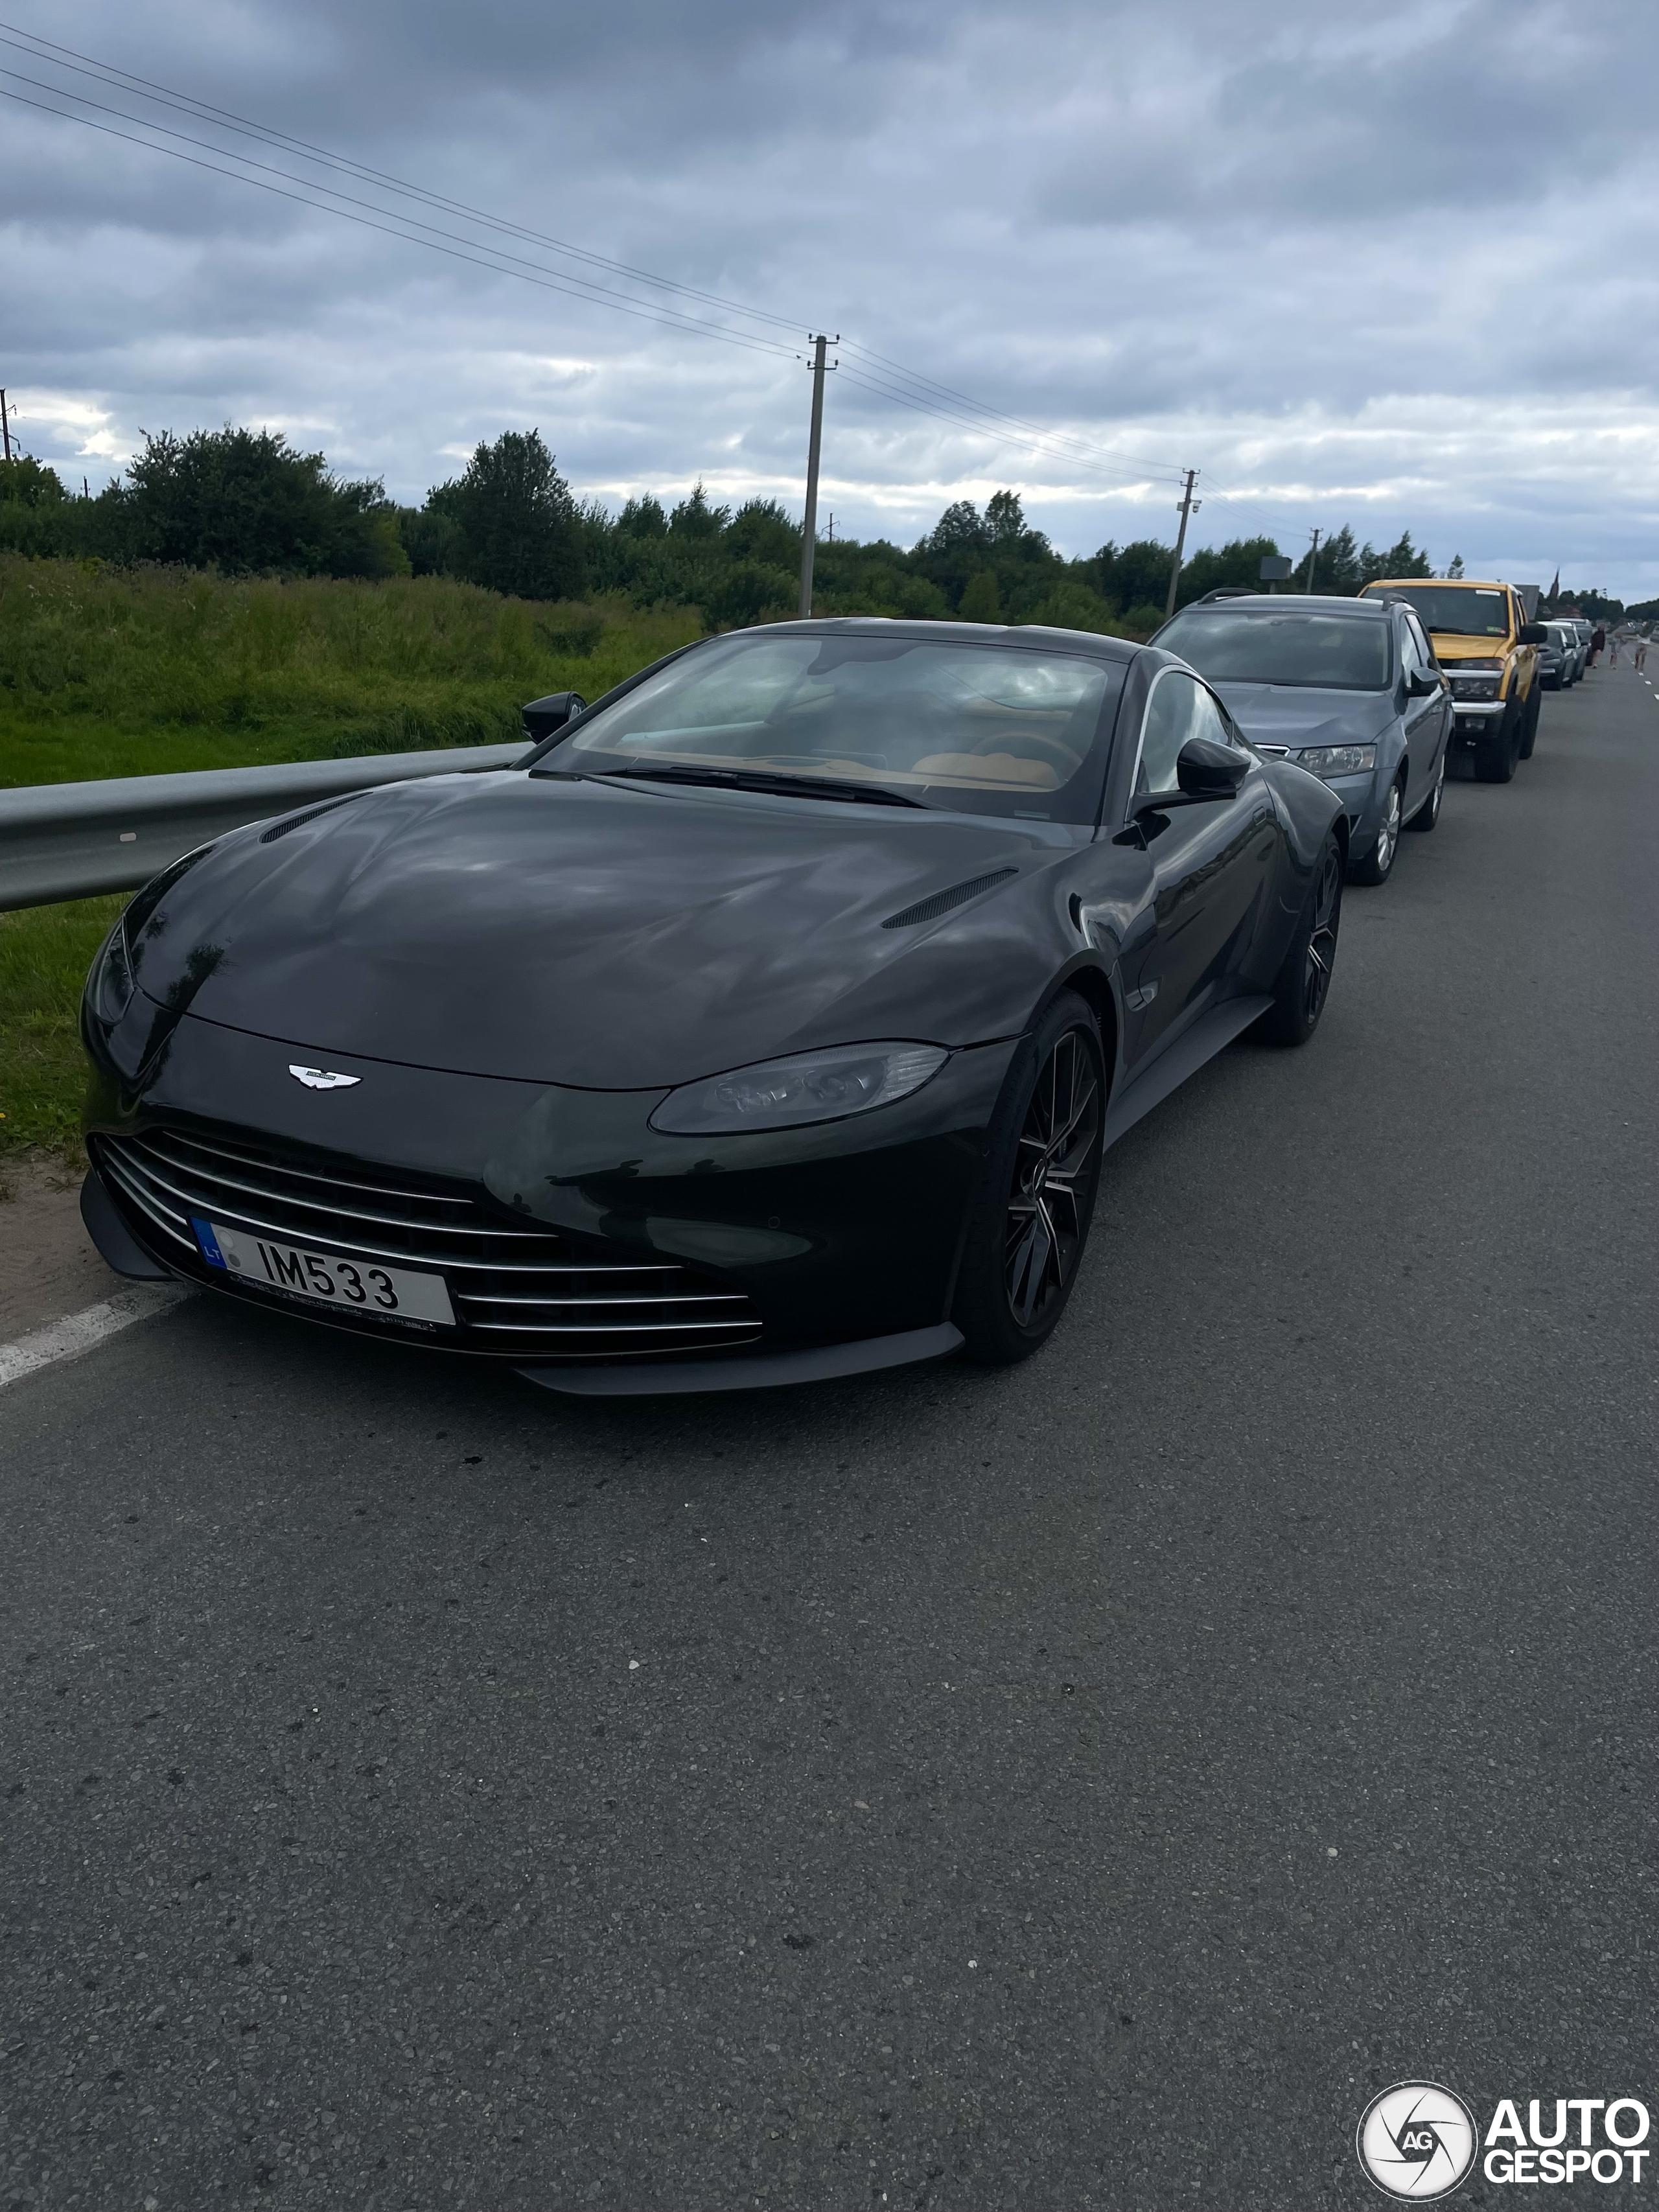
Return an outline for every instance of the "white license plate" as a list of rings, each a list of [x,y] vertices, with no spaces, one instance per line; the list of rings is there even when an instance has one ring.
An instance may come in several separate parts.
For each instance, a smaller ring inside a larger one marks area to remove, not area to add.
[[[455,1319],[445,1282],[441,1276],[396,1268],[299,1248],[216,1224],[204,1217],[191,1217],[198,1243],[208,1263],[261,1287],[275,1289],[323,1304],[368,1315],[454,1326]]]

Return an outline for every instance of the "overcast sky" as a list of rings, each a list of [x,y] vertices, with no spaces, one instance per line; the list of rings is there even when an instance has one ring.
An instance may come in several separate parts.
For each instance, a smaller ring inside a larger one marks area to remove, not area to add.
[[[367,221],[447,232],[447,255],[11,100],[0,100],[0,365],[27,448],[97,488],[148,429],[264,422],[413,501],[501,428],[539,426],[575,489],[614,502],[641,489],[801,499],[809,380],[797,356],[816,327],[846,338],[827,398],[823,505],[848,533],[915,538],[948,500],[1013,485],[1063,552],[1173,531],[1176,472],[1200,468],[1197,542],[1271,531],[1287,551],[1346,520],[1381,545],[1408,526],[1440,568],[1459,551],[1472,572],[1659,593],[1659,316],[1651,223],[1659,185],[1651,0],[1404,0],[1387,9],[1329,0],[1090,1],[911,0],[611,0],[604,8],[422,0],[9,0],[33,55],[0,45],[0,88],[82,116],[224,167],[236,148],[285,193],[350,192]],[[779,320],[771,324],[610,274],[43,59],[41,39],[526,228]],[[897,403],[872,353],[1030,427],[1005,437]],[[550,288],[585,270],[646,315]],[[493,240],[540,284],[468,261]],[[720,325],[726,339],[645,319],[672,309]]]

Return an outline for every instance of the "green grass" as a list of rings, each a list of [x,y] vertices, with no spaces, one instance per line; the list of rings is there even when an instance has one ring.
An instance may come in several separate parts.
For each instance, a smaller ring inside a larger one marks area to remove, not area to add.
[[[618,601],[585,605],[525,602],[436,577],[374,583],[328,580],[229,580],[198,572],[0,556],[0,787],[514,740],[522,702],[551,690],[574,688],[591,699],[652,659],[701,634],[696,610],[640,611]]]
[[[119,896],[0,914],[0,1158],[36,1150],[70,1161],[81,1159],[80,1108],[87,1069],[78,1033],[78,1009],[82,982],[94,951],[126,901]]]

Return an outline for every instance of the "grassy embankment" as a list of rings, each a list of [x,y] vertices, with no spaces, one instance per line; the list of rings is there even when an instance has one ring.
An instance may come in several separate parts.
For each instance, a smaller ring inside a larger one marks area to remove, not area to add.
[[[541,693],[573,687],[590,698],[700,631],[696,611],[524,603],[436,577],[374,585],[334,580],[233,581],[189,572],[100,570],[91,565],[0,557],[0,787],[508,741],[520,735],[519,706]],[[124,901],[117,897],[0,915],[0,1157],[38,1147],[70,1159],[77,1155],[82,1061],[76,1021],[87,963]]]

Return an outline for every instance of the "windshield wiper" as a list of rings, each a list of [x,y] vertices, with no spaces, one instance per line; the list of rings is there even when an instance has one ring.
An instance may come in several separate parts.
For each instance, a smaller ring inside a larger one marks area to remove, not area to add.
[[[596,778],[641,780],[752,791],[769,794],[925,808],[925,802],[878,785],[836,778],[802,776],[787,773],[706,768],[689,764],[666,763],[587,771]]]

